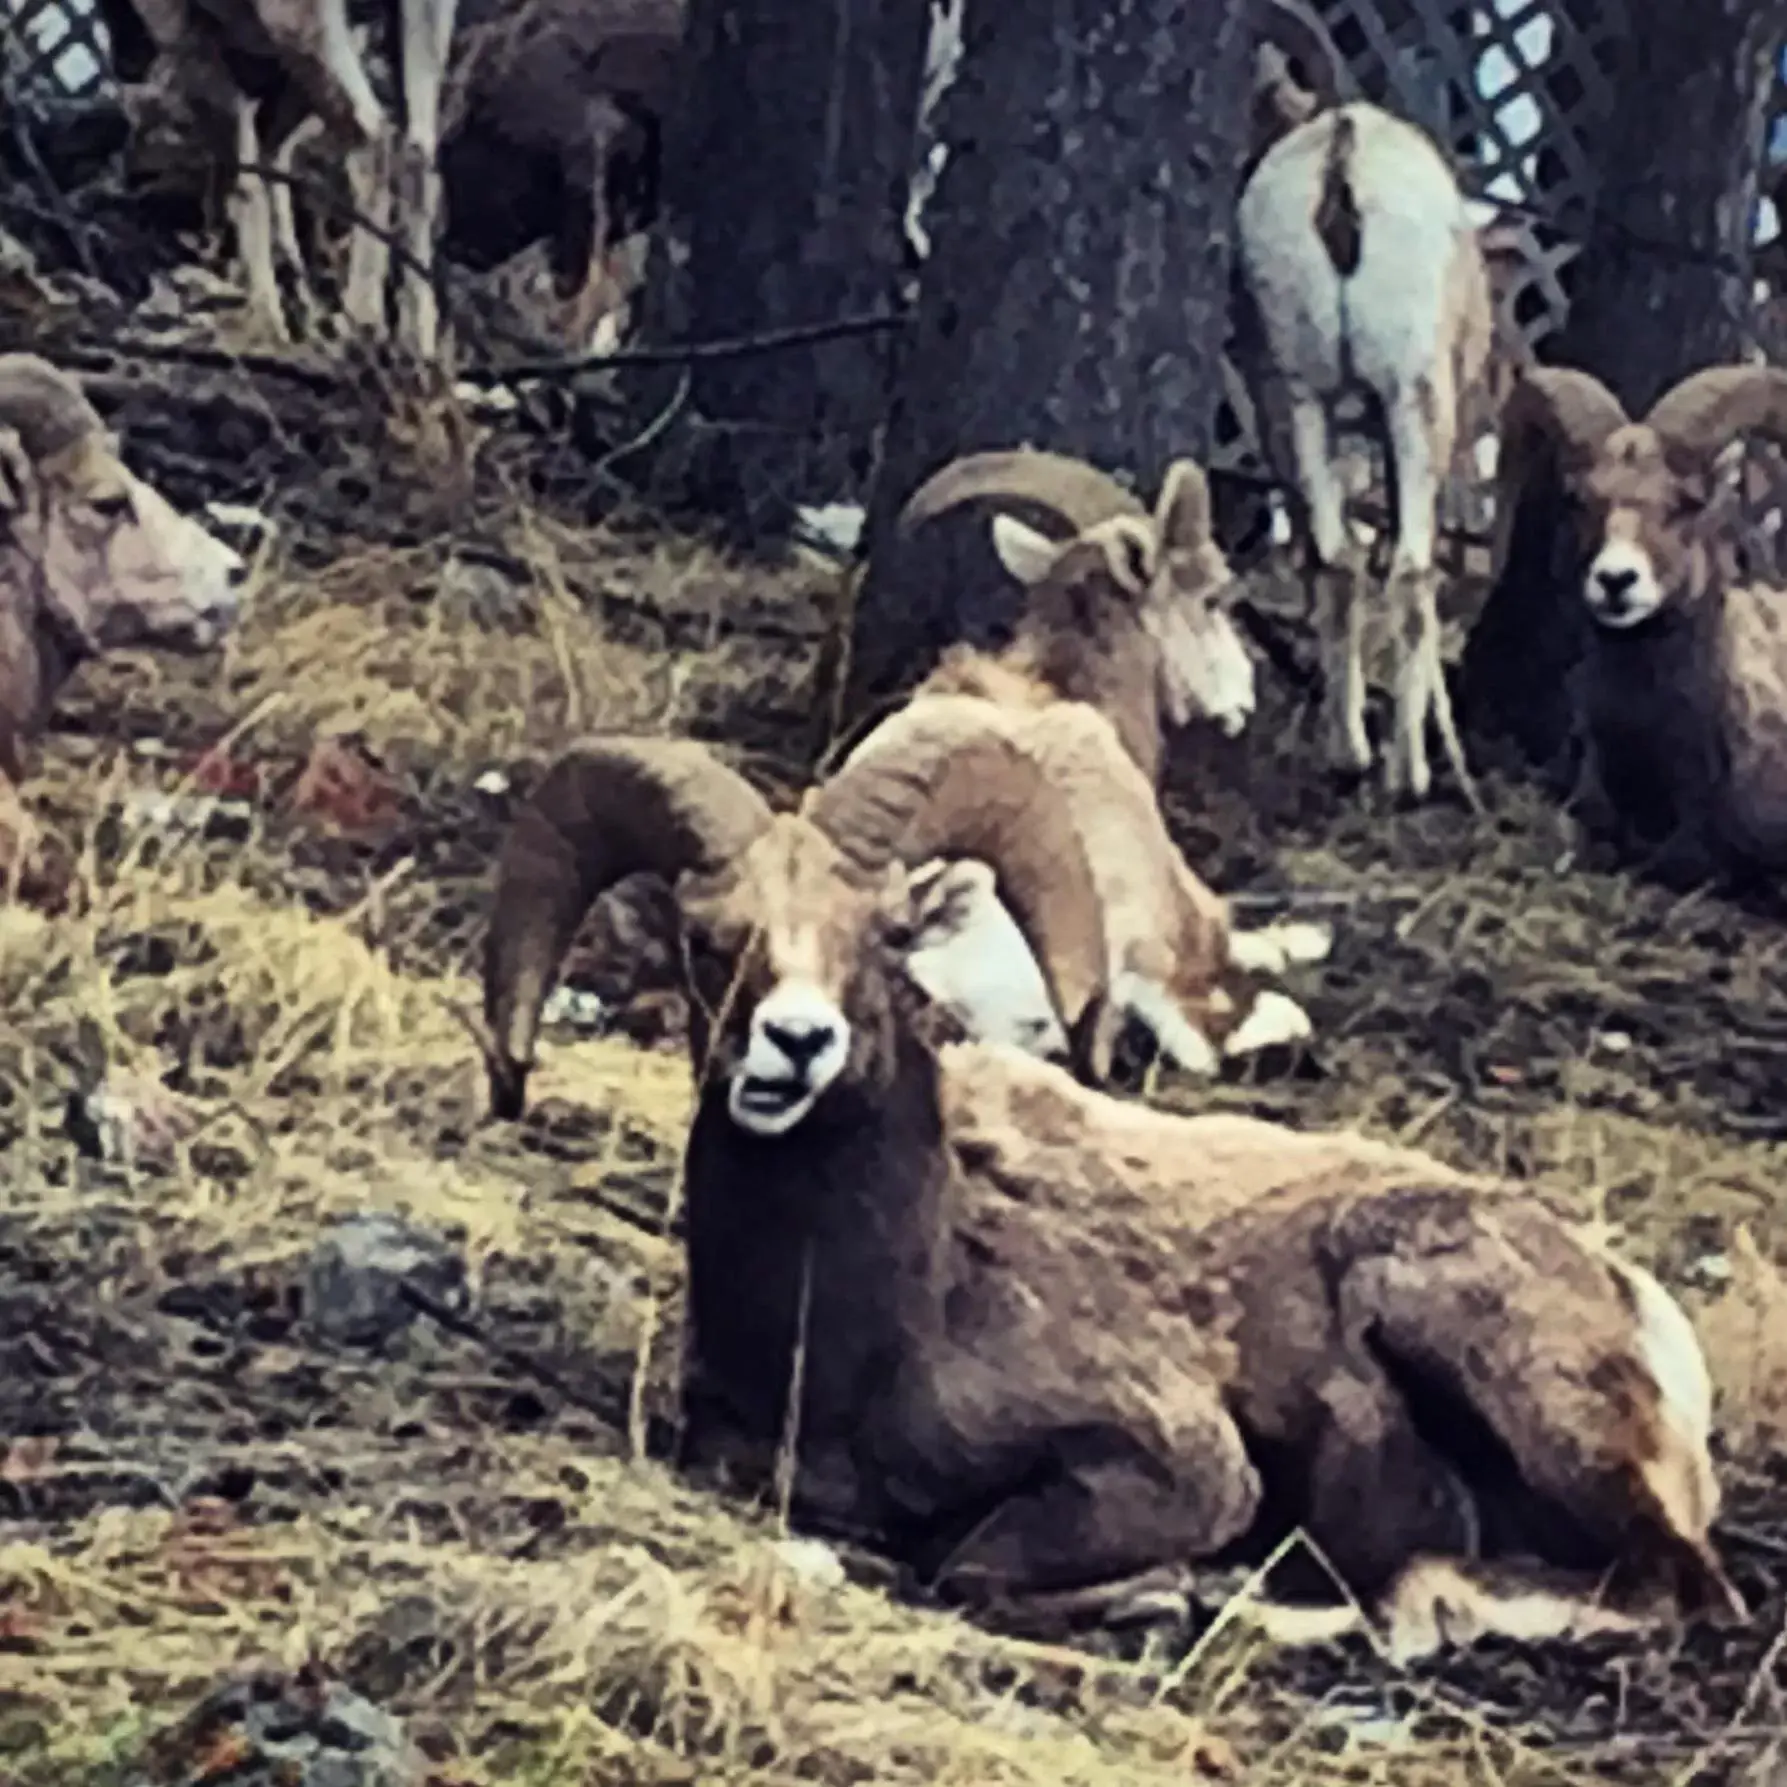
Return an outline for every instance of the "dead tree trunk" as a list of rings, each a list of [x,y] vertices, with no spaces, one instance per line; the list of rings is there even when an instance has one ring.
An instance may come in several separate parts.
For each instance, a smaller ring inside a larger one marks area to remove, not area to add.
[[[1628,0],[1629,21],[1614,110],[1587,149],[1601,186],[1583,253],[1574,266],[1569,320],[1558,342],[1558,360],[1594,372],[1637,415],[1683,374],[1699,365],[1740,358],[1753,336],[1752,235],[1777,61],[1787,20],[1783,0]]]
[[[697,342],[754,336],[896,309],[907,262],[903,224],[929,15],[925,0],[689,0],[683,101],[666,142],[665,198],[673,229],[686,243],[686,267],[657,255],[645,311],[656,327]],[[705,441],[697,459],[701,501],[751,533],[782,530],[795,504],[861,497],[886,407],[893,332],[882,330],[696,365],[687,398]]]
[[[1544,359],[1592,371],[1637,416],[1683,375],[1703,365],[1743,358],[1754,336],[1752,237],[1777,60],[1787,28],[1787,0],[1627,0],[1630,17],[1613,83],[1616,107],[1587,149],[1600,184],[1581,255],[1571,266],[1571,309],[1564,328],[1543,347]],[[1460,716],[1478,741],[1514,769],[1524,763],[1562,790],[1570,779],[1571,686],[1585,637],[1568,516],[1554,480],[1540,471],[1516,517],[1509,559],[1476,624],[1461,664]]]
[[[1152,490],[1172,455],[1207,455],[1220,390],[1219,355],[1226,334],[1229,233],[1250,69],[1247,7],[1236,0],[1031,0],[969,3],[961,70],[942,102],[940,133],[952,145],[928,217],[933,244],[868,519],[869,566],[853,619],[847,708],[921,674],[939,647],[956,638],[989,639],[1010,625],[1017,596],[986,546],[986,517],[939,525],[898,551],[889,524],[916,484],[957,453],[1026,443],[1079,454]]]

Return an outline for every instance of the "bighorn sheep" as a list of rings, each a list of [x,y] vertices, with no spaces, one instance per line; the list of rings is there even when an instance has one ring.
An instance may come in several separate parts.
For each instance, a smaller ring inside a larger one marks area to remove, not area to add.
[[[991,539],[1002,564],[1029,592],[1013,641],[999,654],[958,647],[946,655],[916,693],[982,693],[1007,702],[1083,700],[1106,715],[1151,783],[1159,781],[1164,729],[1206,717],[1231,736],[1243,730],[1256,702],[1252,663],[1227,610],[1237,589],[1226,559],[1213,540],[1206,477],[1193,461],[1181,459],[1169,466],[1153,513],[1108,474],[1080,460],[1031,448],[970,454],[941,467],[909,497],[897,524],[908,532],[974,499],[995,502]],[[1042,533],[1006,510],[1018,504],[1051,514],[1069,531],[1065,539]]]
[[[1311,1035],[1306,1013],[1282,992],[1258,989],[1257,979],[1327,955],[1330,939],[1317,925],[1285,924],[1246,934],[1232,928],[1226,904],[1191,871],[1167,830],[1153,788],[1106,716],[1087,703],[1057,700],[1042,707],[1008,704],[978,695],[921,694],[870,733],[812,799],[811,817],[843,842],[849,840],[859,812],[874,809],[861,790],[902,763],[994,736],[1009,742],[1041,771],[1069,815],[1087,862],[1105,951],[1104,974],[1089,996],[1090,1009],[1058,1014],[1076,1039],[1075,1065],[1096,1084],[1108,1080],[1118,1024],[1130,1017],[1147,1029],[1165,1056],[1187,1073],[1213,1074],[1222,1060]],[[1009,1034],[1012,1024],[996,1025],[991,987],[969,1028],[978,1041]],[[1029,983],[1014,976],[1011,993],[1021,1002],[1031,997]]]
[[[1313,95],[1298,88],[1272,43],[1261,47],[1256,117],[1264,128],[1284,130],[1259,157],[1239,196],[1233,355],[1256,411],[1262,452],[1284,487],[1323,642],[1331,757],[1347,773],[1369,771],[1362,611],[1336,448],[1337,407],[1351,395],[1375,407],[1393,495],[1386,596],[1396,657],[1394,734],[1385,769],[1391,791],[1425,799],[1431,784],[1425,731],[1432,716],[1466,798],[1477,799],[1454,724],[1440,651],[1435,562],[1438,495],[1452,461],[1461,397],[1479,382],[1489,361],[1494,328],[1487,265],[1463,192],[1443,152],[1420,128],[1365,101],[1340,102],[1344,69],[1318,18],[1297,0],[1269,0],[1265,30],[1283,37],[1323,88]]]
[[[611,739],[573,749],[548,773],[510,832],[488,965],[495,1108],[513,1110],[528,1003],[567,917],[617,876],[649,868],[674,884],[691,995],[698,1100],[685,1155],[689,1336],[684,1425],[691,1460],[755,1467],[791,1445],[798,1517],[879,1545],[939,1597],[1032,1629],[1072,1617],[1157,1616],[1183,1604],[1184,1569],[1196,1560],[1256,1556],[1300,1525],[1406,1651],[1443,1637],[1440,1609],[1465,1600],[1483,1621],[1535,1626],[1533,1605],[1471,1589],[1470,1566],[1513,1574],[1523,1558],[1572,1579],[1543,1609],[1553,1630],[1705,1609],[1743,1614],[1709,1536],[1719,1494],[1708,1455],[1706,1374],[1690,1325],[1654,1282],[1615,1263],[1519,1188],[1471,1182],[1418,1153],[1343,1134],[1300,1135],[1252,1118],[1169,1118],[1079,1087],[1066,1072],[996,1045],[932,1044],[900,959],[910,888],[891,858],[946,847],[993,863],[1039,949],[1048,862],[1073,879],[1072,838],[1049,832],[1050,784],[1015,753],[881,789],[884,859],[851,858],[804,814],[775,815],[741,779],[690,742]],[[1627,1579],[1611,1613],[1587,1606],[1601,1575]]]
[[[1683,378],[1635,422],[1605,386],[1583,371],[1540,367],[1525,374],[1506,410],[1497,509],[1501,522],[1500,557],[1529,484],[1555,491],[1557,526],[1574,531],[1560,546],[1579,570],[1582,609],[1590,622],[1574,674],[1578,761],[1573,805],[1587,829],[1651,854],[1654,873],[1682,883],[1730,872],[1776,874],[1787,862],[1787,592],[1748,580],[1742,560],[1739,436],[1749,430],[1787,442],[1787,372],[1762,365],[1708,367]]]
[[[243,560],[231,547],[176,510],[123,464],[97,412],[74,379],[34,354],[0,354],[0,774],[19,778],[24,745],[41,731],[62,683],[86,660],[109,650],[150,645],[188,651],[206,651],[219,643],[235,622]]]
[[[0,354],[0,790],[0,833],[0,881],[13,870],[33,873],[31,830],[13,786],[23,778],[25,746],[43,730],[59,689],[83,662],[107,651],[144,645],[202,652],[218,643],[234,623],[243,559],[229,546],[175,509],[122,463],[100,417],[74,379],[33,354]]]
[[[290,338],[277,280],[277,256],[304,274],[288,190],[248,171],[265,157],[283,175],[303,134],[321,127],[346,146],[348,182],[360,220],[352,227],[343,309],[349,323],[378,339],[387,334],[386,289],[393,221],[409,262],[399,286],[398,340],[419,359],[433,360],[439,347],[435,286],[416,269],[432,266],[442,201],[442,102],[459,0],[386,0],[402,124],[394,128],[374,90],[352,28],[347,0],[107,0],[112,15],[133,7],[203,117],[230,125],[239,172],[232,206],[251,311],[279,340]],[[612,236],[611,161],[654,159],[657,92],[681,29],[681,0],[567,0],[543,21],[549,43],[529,38],[513,56],[472,67],[467,124],[451,159],[468,205],[480,202],[493,165],[479,150],[489,132],[508,138],[508,166],[533,165],[551,137],[560,199],[552,220],[554,272],[561,296],[592,279]]]
[[[1034,995],[1029,971],[1041,972],[1045,1012],[1080,1014],[1087,1036],[1103,1033],[1100,997],[1108,985],[1107,952],[1095,885],[1083,856],[1071,811],[1034,762],[987,725],[942,725],[908,738],[899,754],[882,753],[846,778],[808,792],[804,808],[808,823],[850,860],[900,864],[912,904],[899,946],[920,959],[914,982],[930,994],[939,1019],[1009,1036]],[[522,1113],[541,1011],[584,916],[615,877],[573,875],[564,854],[563,826],[575,824],[578,748],[550,768],[514,822],[497,874],[486,955],[484,1021],[495,1103],[505,1117]],[[1018,813],[1027,816],[1026,854],[1007,849],[997,874],[1002,913],[1017,924],[1024,947],[1011,967],[1031,993],[959,981],[939,933],[947,918],[934,897],[938,862],[977,861],[976,839],[1011,828]],[[978,815],[941,797],[932,806],[917,791],[969,786],[978,788]],[[664,741],[660,755],[708,764],[705,752],[687,741]],[[753,812],[760,799],[741,778],[734,777],[744,806]],[[550,826],[537,816],[542,807],[554,816]]]
[[[488,270],[544,239],[556,295],[574,309],[573,337],[583,344],[600,323],[618,322],[643,273],[642,241],[659,210],[663,119],[672,100],[681,47],[685,0],[538,0],[521,10],[526,26],[513,44],[501,41],[516,0],[460,0],[459,29],[468,36],[489,22],[497,42],[473,52],[465,78],[463,108],[442,141],[439,158],[445,214],[440,252],[476,270]]]

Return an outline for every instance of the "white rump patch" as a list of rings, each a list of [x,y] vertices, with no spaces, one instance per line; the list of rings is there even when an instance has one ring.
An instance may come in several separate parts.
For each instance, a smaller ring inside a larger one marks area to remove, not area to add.
[[[742,1129],[764,1137],[782,1136],[797,1126],[842,1071],[848,1060],[851,1040],[850,1024],[833,1000],[815,986],[790,980],[776,987],[752,1012],[747,1050],[732,1074],[727,1106],[733,1119]]]

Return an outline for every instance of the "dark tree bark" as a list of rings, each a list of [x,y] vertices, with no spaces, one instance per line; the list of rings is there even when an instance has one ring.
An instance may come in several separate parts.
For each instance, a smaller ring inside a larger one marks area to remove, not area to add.
[[[923,0],[689,0],[683,98],[666,140],[665,205],[688,245],[685,269],[656,256],[646,315],[694,341],[745,337],[896,308],[908,260],[902,232],[930,10]],[[701,462],[702,499],[751,531],[780,531],[795,504],[862,496],[887,402],[893,335],[885,331],[703,364],[694,368],[689,407],[713,429]]]
[[[1250,71],[1248,16],[1240,0],[969,0],[962,68],[942,104],[941,133],[952,147],[928,219],[933,245],[868,520],[869,567],[854,615],[847,708],[922,673],[937,649],[955,638],[990,639],[1008,627],[1018,598],[989,552],[986,516],[939,523],[898,551],[889,524],[914,487],[957,453],[1027,444],[1078,454],[1116,473],[1130,473],[1150,496],[1173,455],[1207,456],[1221,387],[1218,360],[1227,331],[1228,241]]]
[[[1582,256],[1571,267],[1571,314],[1556,343],[1556,359],[1595,373],[1637,415],[1686,372],[1704,364],[1740,359],[1753,336],[1752,234],[1772,96],[1787,12],[1781,0],[1627,0],[1630,16],[1614,111],[1587,149],[1602,186]]]

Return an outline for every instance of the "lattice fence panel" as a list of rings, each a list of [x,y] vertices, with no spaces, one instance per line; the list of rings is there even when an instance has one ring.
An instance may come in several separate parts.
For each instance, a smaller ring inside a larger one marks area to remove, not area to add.
[[[1630,54],[1625,0],[1564,8],[1552,0],[1316,0],[1360,94],[1424,125],[1453,149],[1465,187],[1494,225],[1507,264],[1497,267],[1497,307],[1503,325],[1534,349],[1568,319],[1567,269],[1579,251],[1597,195],[1588,146],[1612,105],[1622,55]],[[1462,440],[1443,509],[1450,528],[1481,537],[1491,520],[1487,443],[1483,438]],[[1753,450],[1745,487],[1746,500],[1787,577],[1787,467],[1779,454]],[[1217,425],[1217,466],[1263,477],[1251,407],[1234,369],[1225,366],[1225,398]],[[1787,364],[1787,246],[1785,242],[1776,254],[1782,297],[1759,291],[1758,335],[1772,357]],[[1787,175],[1787,70],[1778,64],[1770,150]],[[1384,503],[1381,456],[1352,467],[1351,486],[1381,512]],[[1787,223],[1765,203],[1757,240],[1772,241]],[[1453,569],[1462,568],[1468,545],[1455,534],[1446,552]]]
[[[109,81],[110,45],[103,21],[94,0],[0,0],[0,58],[11,93],[82,99],[103,89]]]

